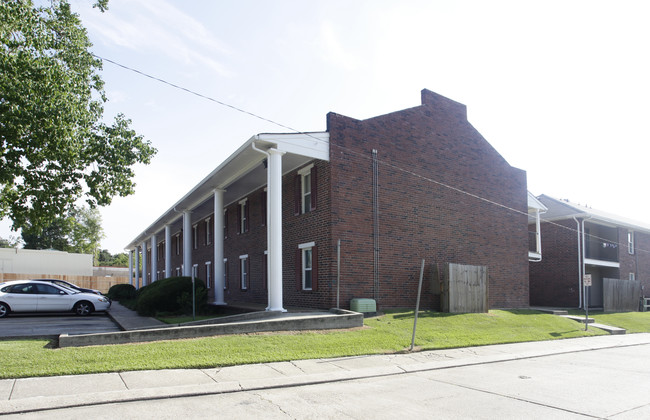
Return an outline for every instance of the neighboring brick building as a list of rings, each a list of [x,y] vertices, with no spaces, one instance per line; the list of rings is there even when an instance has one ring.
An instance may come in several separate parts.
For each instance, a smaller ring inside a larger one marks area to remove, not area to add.
[[[604,279],[615,279],[640,282],[639,293],[649,295],[650,287],[650,226],[562,200],[558,200],[542,194],[538,199],[548,208],[541,222],[542,262],[530,262],[530,304],[534,306],[573,307],[584,307],[584,288],[582,282],[583,274],[592,274],[592,285],[588,290],[590,307],[602,308],[607,299],[607,290],[603,287]],[[638,295],[630,300],[638,302]]]
[[[135,251],[136,265],[142,248],[147,249],[144,260],[145,284],[163,276],[190,273],[188,266],[197,265],[199,277],[208,281],[213,302],[220,304],[247,301],[268,304],[268,310],[282,310],[284,306],[329,308],[337,305],[337,245],[340,240],[340,307],[348,308],[351,298],[373,298],[379,308],[415,306],[421,260],[426,258],[427,270],[421,305],[437,308],[439,303],[430,286],[434,268],[448,262],[488,266],[490,307],[528,307],[528,204],[525,171],[511,167],[467,120],[466,106],[424,89],[420,106],[361,121],[333,113],[327,115],[327,132],[291,134],[261,134],[253,137],[126,247]]]

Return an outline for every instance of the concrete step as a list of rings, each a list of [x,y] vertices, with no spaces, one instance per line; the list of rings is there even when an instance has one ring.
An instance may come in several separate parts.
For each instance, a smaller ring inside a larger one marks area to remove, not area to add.
[[[585,323],[585,318],[584,316],[566,315],[559,315],[562,317],[566,318],[571,319],[578,322]],[[590,324],[595,322],[596,321],[592,318],[587,318],[586,322]]]

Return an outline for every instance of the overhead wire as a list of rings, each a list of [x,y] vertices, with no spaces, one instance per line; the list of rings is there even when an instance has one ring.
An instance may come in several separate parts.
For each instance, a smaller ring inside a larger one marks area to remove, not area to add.
[[[301,131],[294,128],[243,109],[168,81],[93,53],[91,53],[94,57],[158,82],[162,83],[193,95],[261,120],[294,132],[298,134],[302,134],[320,141],[317,137],[308,132]],[[378,159],[378,163],[396,170],[468,196],[487,203],[504,209],[511,212],[529,217],[528,213],[464,190],[404,168],[392,163]],[[331,145],[368,160],[372,160],[372,157],[362,153],[340,145]],[[540,218],[541,222],[550,224],[570,231],[574,233],[579,233],[577,229],[563,225],[547,219]],[[599,237],[592,234],[584,234],[591,238],[618,245],[622,247],[627,244],[616,242],[609,239]],[[639,248],[635,246],[635,250],[643,252],[650,253],[650,250],[646,250]]]

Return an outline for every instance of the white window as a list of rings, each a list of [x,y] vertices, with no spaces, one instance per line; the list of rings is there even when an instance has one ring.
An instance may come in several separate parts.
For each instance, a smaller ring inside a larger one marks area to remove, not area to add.
[[[631,272],[629,274],[629,280],[631,281],[635,281],[635,273]]]
[[[207,289],[211,289],[211,262],[209,261],[205,263],[206,268],[205,281],[206,287]]]
[[[239,233],[244,233],[248,231],[248,201],[249,200],[245,199],[239,202]]]
[[[634,233],[633,231],[629,231],[628,234],[628,253],[630,254],[634,254],[635,250],[633,249],[635,248],[634,241]]]
[[[248,255],[246,254],[247,255],[242,255],[239,257],[240,261],[240,286],[242,290],[247,290],[248,288],[249,273],[248,272]]]
[[[210,222],[210,218],[207,218],[205,222],[206,236],[206,245],[210,245],[211,243],[211,235]]]
[[[194,225],[193,226],[193,238],[192,236],[193,242],[193,249],[198,249],[198,225],[196,224]]]
[[[198,264],[194,264],[192,267],[192,270],[191,275],[195,278],[197,278],[199,273],[198,272]]]
[[[315,245],[316,244],[313,242],[298,245],[301,252],[301,264],[302,290],[313,290],[313,249]]]
[[[301,199],[301,213],[309,213],[311,210],[312,197],[311,184],[312,183],[311,176],[311,171],[314,165],[312,164],[300,170],[298,173],[301,179],[300,184],[301,191],[300,195]]]
[[[176,267],[176,276],[180,276],[181,274],[181,269],[180,267]]]

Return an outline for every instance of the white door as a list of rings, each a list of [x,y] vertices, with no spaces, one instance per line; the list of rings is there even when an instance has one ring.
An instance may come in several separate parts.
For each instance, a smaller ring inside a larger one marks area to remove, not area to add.
[[[37,284],[38,308],[36,309],[40,312],[63,311],[67,311],[72,309],[71,295],[61,289],[49,284]]]
[[[5,298],[12,311],[19,312],[35,312],[37,309],[37,302],[36,285],[32,283],[22,283],[13,285],[7,292]]]

